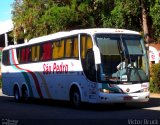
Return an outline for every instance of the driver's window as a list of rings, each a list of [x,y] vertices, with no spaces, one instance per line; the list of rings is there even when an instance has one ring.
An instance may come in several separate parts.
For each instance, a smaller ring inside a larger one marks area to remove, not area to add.
[[[81,47],[80,45],[81,49],[80,48],[81,52],[81,60],[84,73],[89,80],[94,81],[95,81],[95,63],[94,54],[92,49],[93,47],[92,40],[90,36],[85,34],[81,34],[81,39],[80,43]]]
[[[85,71],[85,73],[88,79],[92,81],[96,81],[96,75],[95,64],[95,60],[94,56],[93,49],[88,49],[86,55],[86,57],[85,62],[86,62],[84,67]]]
[[[84,59],[85,59],[87,51],[87,50],[92,48],[93,47],[92,40],[90,36],[85,34],[82,34],[81,37],[81,43],[80,41],[81,45],[81,58]]]

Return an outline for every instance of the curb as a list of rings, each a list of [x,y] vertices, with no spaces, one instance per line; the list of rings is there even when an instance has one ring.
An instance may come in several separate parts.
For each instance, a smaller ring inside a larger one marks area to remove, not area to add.
[[[150,97],[155,98],[160,98],[160,93],[150,93]]]

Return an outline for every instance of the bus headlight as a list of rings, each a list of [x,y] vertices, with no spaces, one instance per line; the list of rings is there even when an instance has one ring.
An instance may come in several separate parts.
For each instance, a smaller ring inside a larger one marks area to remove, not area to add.
[[[144,88],[140,91],[143,92],[148,92],[149,90],[149,88]]]
[[[107,89],[100,89],[100,92],[106,93],[110,93],[111,92]]]

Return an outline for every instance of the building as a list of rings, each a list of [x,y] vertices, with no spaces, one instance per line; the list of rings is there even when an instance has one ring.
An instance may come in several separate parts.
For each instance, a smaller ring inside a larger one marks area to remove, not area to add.
[[[0,22],[0,61],[1,61],[2,53],[2,49],[7,46],[9,45],[13,45],[14,44],[14,40],[13,36],[12,38],[10,34],[13,30],[13,25],[12,20],[6,20],[8,21]],[[1,75],[1,63],[0,64],[0,77]]]
[[[149,60],[150,64],[160,63],[160,44],[150,44],[149,47]]]
[[[2,48],[6,46],[14,44],[14,41],[13,36],[12,38],[10,34],[13,30],[13,25],[12,20],[6,20],[8,21],[0,22],[0,47],[2,47]]]

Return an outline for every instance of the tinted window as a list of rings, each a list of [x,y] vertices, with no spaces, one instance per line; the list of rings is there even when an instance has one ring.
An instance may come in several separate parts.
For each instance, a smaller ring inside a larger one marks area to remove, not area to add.
[[[19,51],[20,57],[20,63],[25,63],[30,62],[30,48],[28,47],[23,48],[19,49],[20,53]]]
[[[44,61],[52,59],[51,58],[52,45],[49,41],[48,43],[45,43],[41,45],[41,60]]]
[[[10,65],[9,53],[8,49],[7,51],[3,51],[2,59],[2,63],[5,65]]]
[[[40,59],[40,45],[35,45],[31,47],[31,61],[35,62],[33,61],[39,61]]]

